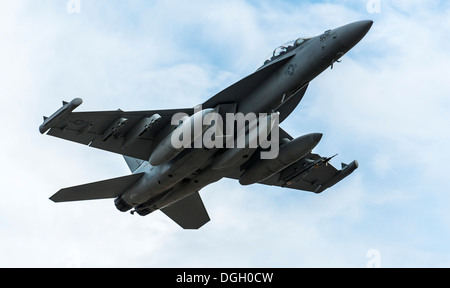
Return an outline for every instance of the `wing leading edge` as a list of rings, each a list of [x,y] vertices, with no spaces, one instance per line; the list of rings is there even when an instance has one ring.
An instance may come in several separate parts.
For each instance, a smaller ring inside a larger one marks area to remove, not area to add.
[[[340,171],[330,164],[330,162],[335,156],[327,158],[310,152],[308,155],[267,179],[256,184],[260,184],[310,192],[321,193],[327,189],[332,187],[351,174],[358,168],[359,164],[357,161],[347,164],[342,163],[342,167]],[[293,140],[293,137],[280,127],[279,130],[280,143],[285,138],[289,140]],[[242,173],[239,169],[235,169],[226,177],[239,180]]]
[[[39,128],[41,133],[56,137],[126,156],[147,161],[153,150],[153,140],[158,133],[171,122],[172,116],[177,113],[194,114],[194,108],[185,109],[130,112],[125,112],[121,110],[96,112],[72,112],[83,103],[82,99],[78,98],[70,102],[63,102],[63,107],[49,117],[44,117],[44,122]],[[281,58],[268,65],[222,91],[207,101],[202,105],[203,109],[216,107],[221,104],[237,103],[259,84],[289,61],[295,54]]]
[[[153,150],[153,141],[158,133],[165,127],[170,124],[172,117],[177,113],[185,113],[192,116],[194,109],[158,110],[153,111],[125,112],[120,110],[114,111],[88,112],[71,112],[82,103],[82,99],[76,99],[69,103],[63,101],[63,107],[50,117],[44,117],[44,122],[39,129],[42,134],[48,131],[48,135],[107,151],[146,161],[148,161]]]
[[[319,155],[310,153],[309,155],[268,179],[259,183],[262,184],[274,186],[317,193],[321,193],[327,189],[332,187],[355,171],[359,165],[356,160],[349,164],[342,164],[342,169],[338,170],[328,162],[334,157],[328,158],[319,156]]]
[[[340,171],[329,163],[337,155],[330,157],[323,157],[317,154],[309,153],[308,155],[269,178],[259,183],[267,185],[304,191],[317,193],[321,193],[327,189],[332,187],[351,174],[358,168],[359,164],[357,161],[347,164],[342,163],[342,167]],[[293,141],[293,137],[280,127],[280,139],[286,138]]]

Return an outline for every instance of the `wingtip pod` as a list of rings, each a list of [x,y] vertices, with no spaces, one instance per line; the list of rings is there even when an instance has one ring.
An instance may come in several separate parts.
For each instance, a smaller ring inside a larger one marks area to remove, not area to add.
[[[63,107],[61,108],[51,116],[49,117],[45,117],[44,115],[44,122],[39,128],[40,134],[44,134],[51,128],[56,124],[63,119],[83,103],[83,101],[81,98],[77,98],[75,99],[68,103],[68,102],[63,101]]]
[[[359,168],[359,162],[355,160],[351,163],[347,165],[346,164],[342,164],[342,170],[338,171],[340,172],[332,178],[326,183],[325,184],[320,186],[315,193],[319,194],[326,190],[327,189],[332,187],[350,175],[357,169]]]

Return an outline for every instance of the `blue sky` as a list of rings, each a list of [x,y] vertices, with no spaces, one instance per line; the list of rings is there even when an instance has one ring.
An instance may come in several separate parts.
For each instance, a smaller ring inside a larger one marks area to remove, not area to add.
[[[0,95],[4,106],[4,139],[1,143],[3,188],[0,206],[0,266],[5,267],[288,267],[367,267],[369,250],[379,251],[381,267],[448,267],[450,231],[448,163],[450,90],[446,74],[449,66],[450,5],[445,1],[380,0],[380,13],[369,14],[366,0],[344,1],[219,1],[81,1],[81,13],[69,14],[66,9],[67,0],[21,1],[4,0],[0,4]],[[340,154],[332,163],[359,161],[360,168],[340,184],[320,195],[260,186],[242,187],[235,181],[224,180],[200,191],[212,220],[200,231],[183,231],[160,212],[144,218],[118,213],[111,201],[56,205],[47,199],[61,188],[125,175],[130,172],[120,156],[40,135],[38,129],[43,116],[54,112],[62,101],[80,97],[85,100],[79,111],[123,109],[127,111],[195,106],[257,69],[276,46],[298,37],[317,35],[328,29],[362,19],[372,19],[375,23],[368,35],[332,70],[327,70],[312,82],[302,103],[282,126],[294,136],[320,131],[325,135],[315,151],[325,156]]]

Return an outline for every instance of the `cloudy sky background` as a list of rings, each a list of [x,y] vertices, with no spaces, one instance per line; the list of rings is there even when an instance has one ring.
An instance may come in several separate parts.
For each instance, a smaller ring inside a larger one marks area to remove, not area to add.
[[[326,1],[158,1],[80,0],[81,13],[68,13],[66,0],[2,0],[0,5],[0,91],[2,114],[0,222],[0,267],[363,267],[374,263],[386,267],[450,267],[450,195],[448,170],[450,139],[450,83],[448,79],[450,64],[450,5],[449,1],[399,0],[378,0],[367,7],[368,0]],[[38,134],[43,115],[50,115],[60,107],[61,101],[81,97],[85,101],[78,111],[113,110],[120,108],[127,111],[194,106],[256,70],[276,46],[301,36],[315,36],[328,29],[363,19],[374,19],[372,31],[332,70],[327,70],[312,83],[302,103],[282,126],[294,136],[323,131],[324,137],[315,151],[325,156],[340,154],[332,163],[359,161],[360,169],[335,187],[319,195],[262,186],[242,187],[235,181],[223,180],[200,191],[212,221],[199,231],[184,231],[159,211],[144,218],[118,212],[111,200],[57,205],[47,199],[59,189],[129,174],[128,168],[120,156]]]

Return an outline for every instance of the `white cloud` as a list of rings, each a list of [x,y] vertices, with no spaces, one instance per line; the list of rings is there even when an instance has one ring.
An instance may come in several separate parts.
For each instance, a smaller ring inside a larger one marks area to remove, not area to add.
[[[446,266],[448,231],[446,163],[449,159],[445,152],[448,146],[448,86],[445,72],[450,65],[448,7],[437,1],[382,1],[382,14],[370,15],[365,9],[366,1],[296,4],[264,1],[254,5],[244,1],[216,2],[133,1],[125,3],[107,1],[94,3],[82,0],[81,14],[67,14],[64,1],[2,1],[0,5],[0,96],[5,106],[3,140],[0,145],[2,157],[2,200],[0,204],[1,257],[0,266],[87,266],[182,267],[186,266],[227,267],[329,267],[366,267],[368,249],[380,249],[383,266]],[[129,173],[121,157],[41,135],[37,131],[43,115],[57,110],[60,101],[80,97],[86,101],[79,110],[136,110],[193,106],[253,71],[276,45],[296,37],[315,35],[329,28],[370,17],[376,17],[374,26],[365,39],[333,71],[328,70],[313,82],[301,105],[283,126],[298,137],[303,132],[326,132],[318,151],[325,154],[341,153],[338,159],[358,158],[362,166],[353,175],[321,196],[261,186],[243,188],[229,179],[208,187],[201,191],[212,219],[202,230],[195,232],[182,231],[160,212],[144,218],[118,213],[111,201],[104,201],[56,205],[47,199],[60,188],[119,176]],[[435,248],[425,245],[428,240]]]

